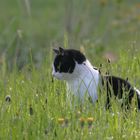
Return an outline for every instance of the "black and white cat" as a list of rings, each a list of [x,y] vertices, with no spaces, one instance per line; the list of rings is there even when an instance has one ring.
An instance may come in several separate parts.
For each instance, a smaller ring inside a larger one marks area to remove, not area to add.
[[[54,60],[53,67],[52,75],[56,78],[60,80],[65,80],[67,84],[67,89],[82,100],[84,100],[85,94],[86,94],[91,98],[93,103],[95,103],[98,99],[98,89],[100,85],[100,89],[101,88],[105,87],[107,95],[106,98],[106,107],[109,108],[110,106],[110,98],[112,95],[112,91],[114,94],[116,98],[117,96],[120,100],[123,96],[123,94],[127,93],[126,97],[127,99],[127,108],[129,108],[129,106],[134,95],[136,92],[138,104],[138,109],[140,109],[140,91],[131,85],[128,81],[118,77],[105,75],[106,76],[101,75],[99,71],[92,66],[90,62],[86,58],[80,51],[72,49],[64,49],[60,47],[58,49],[54,49],[54,51],[56,55]]]

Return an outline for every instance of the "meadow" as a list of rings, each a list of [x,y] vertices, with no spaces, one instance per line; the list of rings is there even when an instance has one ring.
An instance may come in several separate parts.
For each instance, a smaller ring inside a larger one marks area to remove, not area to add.
[[[8,0],[0,1],[0,87],[0,140],[17,140],[21,139],[26,140],[39,140],[52,139],[61,140],[65,139],[70,140],[133,140],[140,140],[140,112],[137,111],[136,98],[133,100],[131,109],[126,112],[121,107],[121,101],[112,100],[112,106],[111,110],[105,110],[104,106],[106,97],[104,90],[99,94],[99,102],[94,105],[87,100],[82,105],[72,96],[72,103],[67,99],[67,95],[65,82],[61,82],[52,78],[51,72],[51,68],[54,56],[52,48],[60,46],[67,48],[72,48],[79,49],[84,52],[93,65],[100,68],[102,74],[108,73],[128,79],[135,86],[140,89],[140,33],[140,5],[139,0],[111,0],[91,0],[87,1],[81,0],[74,0],[70,1],[66,0],[40,0]]]

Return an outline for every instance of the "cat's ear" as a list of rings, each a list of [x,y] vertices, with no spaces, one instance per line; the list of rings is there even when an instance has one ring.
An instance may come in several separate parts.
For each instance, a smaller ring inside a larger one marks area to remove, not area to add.
[[[54,54],[60,55],[64,55],[64,49],[61,47],[57,48],[55,48],[52,50],[56,53]]]
[[[59,47],[59,53],[62,55],[64,55],[64,49],[61,47]]]
[[[58,55],[60,53],[58,48],[54,48],[53,51],[56,52],[54,53]]]

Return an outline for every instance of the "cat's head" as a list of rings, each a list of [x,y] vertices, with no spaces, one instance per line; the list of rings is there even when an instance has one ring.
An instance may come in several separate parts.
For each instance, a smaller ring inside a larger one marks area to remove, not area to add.
[[[62,80],[66,80],[70,78],[74,72],[75,70],[75,68],[77,64],[82,64],[85,60],[86,62],[86,58],[85,57],[80,51],[71,49],[64,49],[60,47],[57,49],[53,49],[53,51],[54,51],[56,55],[54,59],[53,66],[53,70],[52,75],[58,79]]]

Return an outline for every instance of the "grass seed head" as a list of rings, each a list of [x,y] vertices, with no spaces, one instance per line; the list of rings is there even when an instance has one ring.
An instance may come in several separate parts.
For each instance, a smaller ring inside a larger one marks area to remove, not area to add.
[[[9,95],[8,94],[5,98],[6,103],[7,102],[11,102],[11,96]]]
[[[33,115],[33,110],[32,105],[30,105],[29,110],[30,115]]]

